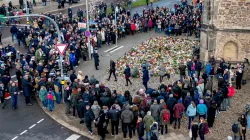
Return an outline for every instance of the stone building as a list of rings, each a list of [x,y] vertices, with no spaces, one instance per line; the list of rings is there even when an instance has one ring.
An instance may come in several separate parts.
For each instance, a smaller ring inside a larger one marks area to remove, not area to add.
[[[250,0],[205,0],[203,3],[203,21],[201,31],[201,56],[206,62],[209,56],[213,54],[217,58],[223,58],[228,61],[241,61],[245,58],[250,59]]]

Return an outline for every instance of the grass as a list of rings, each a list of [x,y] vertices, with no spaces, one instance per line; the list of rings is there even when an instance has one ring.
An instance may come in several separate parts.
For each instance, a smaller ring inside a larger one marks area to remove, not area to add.
[[[137,1],[133,1],[131,7],[133,8],[146,5],[146,0],[135,0]],[[111,13],[112,11],[112,9],[110,8],[107,9],[107,14]],[[125,7],[127,10],[127,6],[123,5],[122,7]],[[154,0],[154,2],[158,1],[159,0]]]

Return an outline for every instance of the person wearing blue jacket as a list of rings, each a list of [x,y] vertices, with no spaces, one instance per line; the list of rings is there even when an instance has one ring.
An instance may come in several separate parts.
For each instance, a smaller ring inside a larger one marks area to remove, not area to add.
[[[145,68],[147,67],[143,67],[143,72],[142,70],[143,76],[142,75],[143,85],[144,85],[146,90],[148,89],[148,86],[147,86],[149,79],[149,71]]]
[[[197,112],[199,116],[199,120],[202,116],[205,120],[207,113],[207,108],[205,104],[204,105],[204,101],[202,98],[199,102],[199,104],[197,106]]]
[[[211,64],[209,63],[207,63],[205,69],[206,74],[209,75],[210,75],[211,69]]]
[[[71,70],[73,70],[73,69],[75,65],[75,58],[76,60],[75,55],[73,50],[69,55],[69,58]]]
[[[186,114],[187,115],[189,119],[188,124],[188,129],[190,129],[191,125],[191,123],[196,115],[196,111],[197,111],[195,103],[192,101],[190,105],[189,105],[187,109]]]

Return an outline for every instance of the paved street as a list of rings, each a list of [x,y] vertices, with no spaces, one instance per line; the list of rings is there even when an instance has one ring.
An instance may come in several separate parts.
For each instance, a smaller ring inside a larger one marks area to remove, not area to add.
[[[0,117],[1,123],[0,132],[0,139],[3,140],[15,140],[13,139],[20,140],[46,140],[44,139],[51,140],[65,140],[71,136],[72,134],[76,135],[75,133],[63,127],[50,118],[40,107],[35,100],[32,100],[33,106],[26,106],[24,102],[25,99],[24,99],[23,95],[19,95],[18,98],[18,109],[16,110],[12,110],[11,107],[11,100],[7,100],[7,107],[4,109],[0,109]],[[86,140],[87,138],[78,135],[79,140]],[[77,140],[75,139],[68,139],[71,140]]]

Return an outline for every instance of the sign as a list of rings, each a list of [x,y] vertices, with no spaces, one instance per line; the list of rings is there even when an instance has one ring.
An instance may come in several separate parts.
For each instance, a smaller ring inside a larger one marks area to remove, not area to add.
[[[68,45],[69,44],[57,44],[55,47],[58,51],[60,54],[61,55],[63,55]]]
[[[85,35],[86,37],[90,37],[91,35],[92,34],[88,31],[85,31]]]
[[[80,22],[78,22],[78,27],[81,29],[86,29],[86,23]]]

